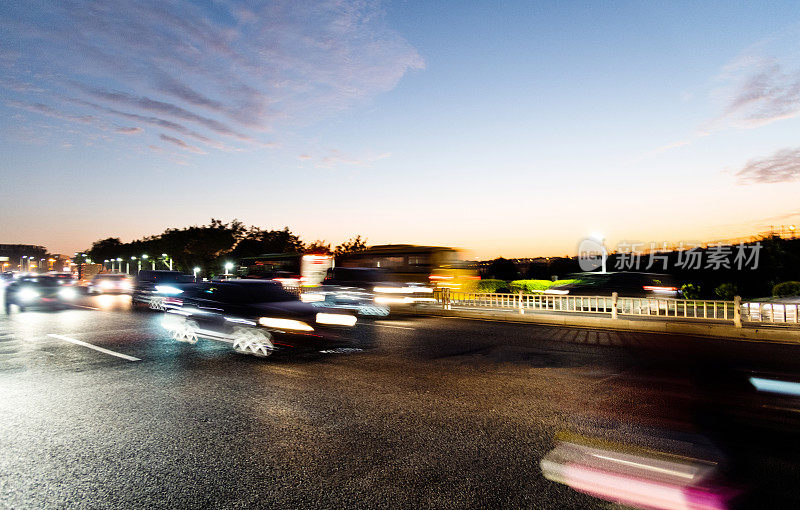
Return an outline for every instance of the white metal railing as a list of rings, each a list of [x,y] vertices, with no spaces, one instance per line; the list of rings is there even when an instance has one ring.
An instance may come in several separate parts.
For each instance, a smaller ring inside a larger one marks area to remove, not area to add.
[[[748,322],[788,324],[800,325],[800,304],[792,303],[758,302],[748,302],[742,304],[742,318]]]
[[[434,295],[436,302],[444,308],[461,307],[506,310],[556,312],[575,312],[610,315],[613,319],[622,316],[641,316],[700,320],[705,321],[728,321],[739,327],[743,323],[769,323],[793,325],[800,325],[800,304],[789,304],[772,302],[742,303],[738,296],[731,301],[721,300],[697,300],[691,299],[618,297],[615,293],[610,296],[576,296],[547,294],[462,292],[444,288],[435,290]]]

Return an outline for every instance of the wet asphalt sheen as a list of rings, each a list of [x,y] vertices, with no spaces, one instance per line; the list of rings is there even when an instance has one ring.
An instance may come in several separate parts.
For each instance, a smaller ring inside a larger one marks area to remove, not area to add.
[[[625,382],[627,373],[641,371],[672,356],[674,363],[697,339],[432,317],[401,317],[360,323],[353,332],[354,351],[345,353],[254,358],[234,353],[226,344],[201,340],[196,346],[173,342],[160,327],[158,313],[132,313],[124,296],[83,297],[71,310],[0,313],[0,508],[265,507],[278,508],[606,508],[607,504],[542,478],[538,460],[555,444],[554,434],[581,419],[601,412],[619,419],[653,413],[656,403]],[[703,350],[715,344],[705,339]]]

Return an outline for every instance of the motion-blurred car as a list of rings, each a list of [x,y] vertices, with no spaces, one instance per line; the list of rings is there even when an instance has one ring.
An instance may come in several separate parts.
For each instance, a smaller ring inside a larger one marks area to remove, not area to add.
[[[3,288],[9,285],[15,279],[15,275],[14,273],[9,271],[10,272],[4,272],[0,274],[0,288]]]
[[[105,273],[96,275],[92,278],[86,288],[87,293],[92,294],[123,294],[132,292],[133,286],[131,279],[127,274],[117,274]]]
[[[5,292],[5,307],[6,313],[10,313],[12,305],[16,305],[20,312],[30,308],[59,308],[68,306],[77,296],[77,290],[72,286],[64,284],[62,280],[53,276],[39,275],[37,276],[26,276],[16,279],[7,286]]]
[[[679,286],[672,276],[664,274],[650,273],[622,272],[593,273],[570,274],[567,278],[577,280],[576,282],[552,287],[544,291],[545,294],[579,296],[607,296],[616,291],[620,297],[631,297],[676,298],[680,297]]]
[[[338,267],[330,269],[321,286],[306,292],[302,296],[303,300],[319,306],[352,310],[362,315],[384,316],[389,314],[390,310],[396,311],[407,310],[421,303],[434,301],[432,295],[433,289],[425,285],[414,283],[400,283],[391,281],[388,272],[373,268]]]
[[[60,272],[50,272],[46,274],[59,279],[65,284],[70,285],[74,285],[78,282],[72,272],[66,271]]]
[[[200,338],[230,342],[236,352],[265,357],[280,349],[320,351],[353,346],[352,339],[348,336],[357,320],[355,315],[320,309],[302,302],[294,295],[284,290],[280,283],[266,280],[230,280],[226,281],[191,284],[158,285],[160,289],[171,295],[166,302],[167,313],[161,323],[175,340],[194,343]]]
[[[159,286],[169,287],[170,284],[183,283],[190,283],[196,281],[193,276],[183,274],[177,271],[159,270],[141,270],[135,278],[132,293],[132,306],[134,310],[146,308],[154,310],[164,310],[164,301],[168,294],[158,290]]]

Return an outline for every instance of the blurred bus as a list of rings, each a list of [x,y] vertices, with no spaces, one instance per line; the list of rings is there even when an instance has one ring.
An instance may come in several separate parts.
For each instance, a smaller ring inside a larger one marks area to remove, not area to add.
[[[237,275],[244,278],[254,278],[269,279],[279,281],[286,287],[303,287],[319,285],[324,279],[328,269],[333,267],[333,257],[329,255],[305,254],[290,254],[281,253],[277,254],[266,254],[253,257],[242,258],[238,262]]]
[[[470,291],[477,287],[477,282],[480,278],[474,265],[464,260],[463,252],[455,248],[445,247],[398,244],[394,245],[376,245],[362,251],[336,256],[336,267],[381,268],[397,283],[414,283]]]

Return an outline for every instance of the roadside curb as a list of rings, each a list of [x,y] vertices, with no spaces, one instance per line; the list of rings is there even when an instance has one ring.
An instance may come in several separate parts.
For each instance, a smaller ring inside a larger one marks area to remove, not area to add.
[[[555,326],[592,328],[625,331],[661,333],[732,339],[739,340],[793,344],[800,344],[800,330],[794,330],[779,326],[766,326],[737,328],[730,324],[700,324],[687,322],[669,321],[628,320],[623,318],[571,316],[530,312],[521,315],[517,313],[474,310],[446,310],[433,308],[425,311],[435,316],[454,317],[514,323],[524,323]]]

